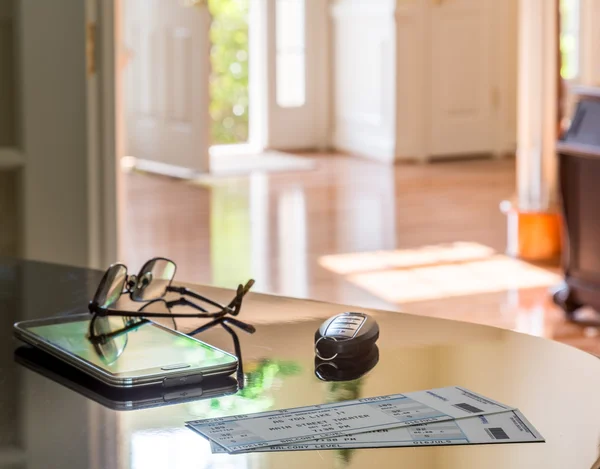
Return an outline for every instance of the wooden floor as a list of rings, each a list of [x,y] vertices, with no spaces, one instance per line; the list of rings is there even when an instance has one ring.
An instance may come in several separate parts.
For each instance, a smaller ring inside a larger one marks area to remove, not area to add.
[[[447,243],[468,242],[490,247],[500,253],[504,251],[506,239],[505,219],[499,210],[499,203],[515,193],[515,165],[513,160],[474,160],[390,167],[356,158],[332,155],[309,155],[317,161],[317,170],[282,174],[254,174],[242,177],[205,179],[201,182],[190,182],[133,172],[125,175],[126,198],[123,243],[124,260],[135,270],[148,258],[159,255],[172,258],[178,265],[177,279],[233,287],[251,277],[257,280],[255,289],[260,291],[474,322],[512,329],[561,341],[600,355],[600,340],[595,329],[584,329],[565,322],[560,311],[551,304],[548,287],[476,290],[471,295],[467,287],[462,294],[419,301],[389,301],[390,295],[376,295],[353,276],[357,261],[351,257],[329,259],[345,261],[346,272],[324,267],[324,257],[339,254],[415,249]],[[400,290],[412,288],[411,284],[390,283],[389,288]]]

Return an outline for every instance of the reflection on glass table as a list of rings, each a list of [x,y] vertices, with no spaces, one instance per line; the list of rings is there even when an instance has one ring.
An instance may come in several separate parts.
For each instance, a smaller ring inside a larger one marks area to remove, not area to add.
[[[112,410],[136,410],[159,406],[177,404],[203,399],[212,399],[236,393],[238,389],[237,381],[230,377],[206,381],[198,385],[194,385],[172,389],[167,389],[155,386],[139,389],[131,388],[119,389],[106,385],[99,381],[49,355],[42,351],[29,346],[21,346],[15,350],[14,357],[16,362],[35,372],[60,384]]]
[[[130,469],[164,468],[182,469],[191,467],[206,469],[218,468],[241,469],[262,466],[256,462],[265,457],[260,454],[242,454],[234,456],[223,454],[212,454],[209,442],[191,431],[181,426],[184,414],[187,419],[212,418],[245,413],[260,412],[271,409],[275,404],[273,393],[276,388],[280,386],[280,381],[300,374],[302,370],[298,364],[292,361],[265,359],[246,362],[245,387],[233,395],[185,403],[179,407],[179,413],[175,413],[166,408],[157,408],[141,413],[132,413],[122,414],[119,423],[122,436],[120,444],[124,451],[130,451]]]

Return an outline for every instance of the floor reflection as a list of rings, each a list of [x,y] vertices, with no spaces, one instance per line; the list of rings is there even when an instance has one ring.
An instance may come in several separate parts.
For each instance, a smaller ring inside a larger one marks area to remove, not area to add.
[[[179,427],[175,428],[146,429],[133,432],[131,436],[131,469],[146,469],[171,467],[175,469],[190,467],[189,461],[202,461],[202,465],[195,466],[207,468],[217,467],[242,469],[249,466],[237,464],[230,460],[228,461],[221,455],[212,455],[209,442],[197,436],[187,429]]]
[[[545,269],[497,253],[491,248],[475,243],[463,243],[430,246],[414,249],[327,256],[321,259],[321,265],[337,273],[344,273],[349,281],[379,297],[391,303],[399,304],[436,299],[443,300],[450,297],[464,296],[506,291],[509,294],[519,289],[556,286],[562,281],[562,277]]]
[[[123,258],[134,271],[149,257],[160,255],[174,259],[178,265],[178,280],[233,287],[249,278],[256,278],[255,290],[367,307],[406,311],[417,314],[450,318],[510,328],[559,340],[600,354],[600,345],[581,328],[564,322],[561,312],[549,301],[548,287],[560,281],[559,272],[535,267],[501,256],[505,246],[506,223],[497,203],[514,193],[514,161],[472,161],[430,164],[426,166],[403,165],[392,167],[348,157],[309,155],[317,164],[316,170],[285,173],[252,173],[246,176],[210,177],[191,182],[131,172],[125,176],[126,195],[125,224],[122,235]],[[431,265],[434,250],[423,247],[465,241],[461,249],[443,253],[443,265]],[[474,260],[495,251],[496,255],[483,261],[467,262],[470,255]],[[412,265],[408,275],[402,262]]]

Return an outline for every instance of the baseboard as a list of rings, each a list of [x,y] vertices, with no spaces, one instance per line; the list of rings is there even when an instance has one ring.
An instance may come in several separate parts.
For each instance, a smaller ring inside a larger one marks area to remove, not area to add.
[[[347,153],[354,154],[365,157],[372,160],[390,164],[394,163],[396,159],[395,154],[395,142],[391,139],[370,136],[363,133],[356,133],[354,134],[346,133],[342,135],[336,132],[333,139],[333,145],[335,150],[343,151]]]
[[[127,169],[135,168],[137,170],[145,172],[157,174],[180,179],[192,179],[200,174],[196,171],[169,164],[136,158],[128,167]]]

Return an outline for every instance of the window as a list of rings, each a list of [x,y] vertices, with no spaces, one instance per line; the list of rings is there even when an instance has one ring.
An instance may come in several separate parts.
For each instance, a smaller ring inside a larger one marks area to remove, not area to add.
[[[580,68],[580,0],[560,0],[560,30],[561,75],[564,80],[574,80],[579,76]]]
[[[306,71],[305,22],[305,0],[276,0],[276,99],[279,106],[287,108],[299,107],[305,104]]]

